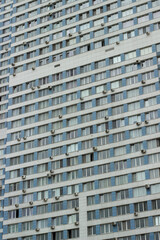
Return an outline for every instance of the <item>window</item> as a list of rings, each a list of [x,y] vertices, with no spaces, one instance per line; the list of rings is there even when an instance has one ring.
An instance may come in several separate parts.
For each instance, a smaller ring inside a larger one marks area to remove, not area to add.
[[[153,111],[146,113],[146,120],[149,120],[158,118],[158,113],[156,109],[155,111]]]
[[[82,150],[87,149],[92,147],[92,140],[85,140],[87,141],[82,141]]]
[[[126,73],[134,71],[138,70],[137,69],[137,64],[129,64],[131,65],[127,65],[126,68]]]
[[[122,87],[122,80],[118,80],[111,83],[111,89],[114,89]]]
[[[108,22],[118,19],[118,13],[114,13],[116,14],[109,15],[108,18]]]
[[[133,14],[133,9],[131,8],[132,9],[128,9],[124,11],[122,11],[122,17],[125,17]]]
[[[115,94],[113,94],[111,96],[111,101],[114,102],[120,101],[123,100],[123,92]]]
[[[128,188],[127,190],[123,190],[119,191],[116,192],[116,198],[117,200],[128,199],[129,197],[129,193]]]
[[[22,211],[22,217],[26,217],[24,216],[28,217],[26,216],[32,216],[33,214],[33,207],[29,207],[31,208],[23,208]]]
[[[142,130],[140,129],[136,129],[134,130],[130,130],[129,135],[130,133],[130,138],[141,137],[142,135]]]
[[[140,108],[140,102],[136,102],[128,104],[128,111],[131,111],[136,110]]]
[[[125,140],[125,132],[123,132],[119,133],[113,134],[113,142],[117,142]]]
[[[107,104],[108,100],[107,102],[107,97],[103,97],[101,98],[97,98],[96,101],[96,106],[100,106],[106,104]]]
[[[97,132],[101,132],[107,130],[108,128],[108,123],[101,123],[103,124],[98,124],[97,127]]]
[[[134,211],[137,212],[143,212],[148,210],[148,207],[147,202],[138,202],[140,203],[135,203],[134,206]]]
[[[93,133],[93,127],[92,126],[90,127],[82,128],[82,136],[85,136]]]
[[[119,185],[127,184],[128,182],[128,175],[121,175],[123,176],[119,176],[115,177],[115,184],[116,186]]]
[[[112,44],[120,41],[119,34],[118,36],[114,36],[109,38],[109,44]]]
[[[118,68],[110,70],[110,76],[113,77],[121,74],[122,72],[122,71],[121,67]]]
[[[156,101],[157,103],[156,98],[157,97],[155,97],[145,100],[145,107],[147,107],[151,106],[156,105]]]
[[[160,15],[160,11],[157,11],[153,13],[153,18],[158,18]]]
[[[88,183],[83,183],[83,189],[84,193],[86,191],[94,190],[95,188],[94,182],[86,182]]]
[[[23,203],[26,203],[30,201],[33,201],[33,193],[29,194],[23,195]]]
[[[143,93],[146,94],[156,91],[156,87],[155,84],[151,84],[153,85],[150,85],[143,87]]]
[[[48,197],[48,190],[44,191],[42,191],[37,193],[37,200],[41,200],[45,198],[47,199]]]
[[[130,220],[126,221],[122,221],[117,223],[118,232],[119,231],[126,231],[130,229],[131,228],[130,224]]]
[[[119,128],[125,126],[125,123],[124,118],[122,119],[120,119],[112,121],[112,128],[114,129],[115,128]]]
[[[90,71],[91,71],[91,64],[86,65],[82,66],[80,68],[80,73],[84,73]]]
[[[149,21],[149,15],[143,15],[145,16],[138,17],[138,24],[148,21]]]
[[[48,219],[44,219],[42,220],[37,220],[37,228],[41,228],[39,229],[43,228],[47,228],[48,226]]]
[[[95,69],[98,69],[106,66],[106,61],[104,60],[100,60],[102,61],[95,62]]]
[[[138,29],[138,31],[139,35],[146,34],[148,32],[150,32],[150,27],[148,26],[144,26],[146,27],[142,27]]]
[[[126,147],[122,146],[122,147],[115,148],[114,151],[114,156],[118,156],[126,154]]]
[[[82,9],[89,7],[89,1],[87,2],[85,2],[79,5],[79,8]]]
[[[18,232],[18,224],[10,224],[12,225],[8,225],[8,233],[14,233]]]
[[[133,52],[126,53],[125,56],[125,60],[128,60],[136,57],[136,51],[131,51]]]
[[[133,26],[134,25],[134,21],[133,20],[130,20],[123,22],[123,28],[127,28]]]
[[[119,30],[119,24],[115,24],[117,25],[113,25],[109,27],[108,28],[109,33],[111,33]]]
[[[144,171],[142,172],[133,173],[132,176],[132,181],[134,182],[138,181],[142,181],[145,180],[145,172]]]
[[[112,108],[112,115],[117,115],[123,113],[124,111],[123,105],[121,106],[120,106]]]
[[[133,84],[138,83],[138,76],[131,76],[133,77],[126,78],[126,85],[130,85]]]
[[[160,158],[159,159],[160,155],[159,153],[156,154],[152,154],[148,156],[148,158],[149,164],[158,163]]]
[[[139,188],[134,188],[133,191],[133,197],[139,197],[147,195],[146,194],[146,188],[144,187],[137,187]]]
[[[148,218],[143,218],[139,219],[135,219],[135,228],[143,228],[148,226]]]
[[[85,110],[91,108],[92,108],[92,101],[88,101],[88,102],[81,103],[81,110]]]
[[[148,48],[144,48],[140,50],[140,53],[142,56],[148,54],[152,53],[152,47],[146,47]]]

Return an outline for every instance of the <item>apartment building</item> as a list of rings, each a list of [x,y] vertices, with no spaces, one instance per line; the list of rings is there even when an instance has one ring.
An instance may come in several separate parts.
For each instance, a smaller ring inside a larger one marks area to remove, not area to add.
[[[160,240],[160,232],[160,104],[160,0],[28,0],[0,0],[0,7],[0,156],[0,239],[7,240],[63,240],[67,239],[86,240]]]

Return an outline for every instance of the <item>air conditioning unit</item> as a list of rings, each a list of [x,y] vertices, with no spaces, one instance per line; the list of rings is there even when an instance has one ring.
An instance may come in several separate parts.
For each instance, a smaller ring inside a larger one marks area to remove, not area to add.
[[[40,231],[40,228],[36,228],[35,231],[38,232]]]
[[[60,196],[55,196],[55,199],[58,200],[60,199]]]
[[[21,138],[17,138],[17,141],[21,141]]]
[[[116,222],[112,222],[112,225],[115,226],[116,226]]]
[[[105,116],[105,120],[108,120],[109,118],[109,116]]]
[[[146,35],[149,36],[150,34],[150,32],[146,32]]]
[[[145,187],[146,189],[150,189],[150,184],[146,184]]]
[[[143,149],[142,148],[141,153],[145,154],[147,152],[145,151],[147,150]]]
[[[104,23],[101,23],[101,26],[104,26]]]
[[[35,67],[32,67],[32,70],[35,70]]]
[[[80,97],[80,100],[83,101],[85,99],[82,97]]]
[[[5,48],[5,51],[8,51],[8,48]]]
[[[97,151],[97,147],[93,147],[93,151]]]
[[[105,132],[108,133],[109,133],[109,129],[106,129]]]
[[[78,31],[78,34],[81,34],[81,31]]]
[[[147,82],[144,80],[142,80],[141,83],[144,84]]]
[[[136,63],[141,63],[141,60],[136,60]]]
[[[79,207],[75,207],[75,211],[79,211]]]
[[[30,201],[29,204],[32,205],[33,205],[33,201]]]
[[[50,159],[53,159],[53,156],[50,156]]]
[[[16,209],[18,206],[19,208],[19,204],[15,204]]]
[[[136,212],[134,212],[134,216],[138,216],[138,213]]]
[[[78,226],[79,224],[79,222],[75,222],[75,225]]]
[[[59,115],[59,118],[62,118],[62,115]]]
[[[54,170],[51,169],[50,172],[52,175],[54,172]]]
[[[73,34],[69,33],[68,36],[71,37],[72,35]]]
[[[49,41],[45,41],[46,44],[49,44]]]
[[[28,137],[24,136],[23,139],[26,140],[27,138]]]
[[[55,132],[54,128],[53,130],[52,128],[51,133],[54,134]]]
[[[48,86],[48,89],[51,90],[52,90],[52,86]]]
[[[136,125],[139,126],[141,125],[141,122],[136,122]]]
[[[75,191],[74,196],[78,196],[79,194],[80,193],[76,192]]]
[[[145,124],[148,124],[150,122],[147,120],[145,120]]]
[[[51,229],[54,230],[55,228],[54,224],[53,226],[52,224]]]
[[[13,73],[13,76],[16,76],[16,73]]]
[[[21,191],[24,193],[26,193],[26,190],[24,189]]]
[[[23,45],[26,46],[28,44],[25,42],[23,42]]]
[[[15,66],[15,63],[10,64],[13,66]]]
[[[47,173],[47,177],[51,178],[50,177],[53,175],[51,173]]]
[[[69,156],[69,153],[65,153],[66,156]]]
[[[117,41],[116,44],[117,45],[119,45],[121,43]]]
[[[26,179],[26,175],[22,175],[22,179]]]
[[[48,201],[48,198],[44,198],[43,201],[46,202]]]
[[[35,90],[35,87],[32,86],[31,89],[34,90]]]
[[[103,90],[102,93],[105,94],[108,92],[105,90]]]
[[[38,84],[37,88],[40,89],[40,86]]]
[[[111,89],[111,92],[115,92],[115,89]]]

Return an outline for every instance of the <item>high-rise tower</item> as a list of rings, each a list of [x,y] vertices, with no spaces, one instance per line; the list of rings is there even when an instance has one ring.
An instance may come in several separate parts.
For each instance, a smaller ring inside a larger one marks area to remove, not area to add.
[[[160,116],[160,64],[160,0],[33,0],[1,0],[0,7],[0,154],[0,240],[63,240],[67,239],[86,240],[160,240],[160,234]]]

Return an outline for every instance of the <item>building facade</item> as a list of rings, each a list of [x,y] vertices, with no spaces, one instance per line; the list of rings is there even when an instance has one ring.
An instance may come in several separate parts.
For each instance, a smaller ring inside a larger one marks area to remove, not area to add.
[[[92,240],[160,240],[160,144],[160,81],[160,0],[31,0],[1,0],[0,7],[0,154],[0,239],[7,240],[63,240],[67,239]]]

